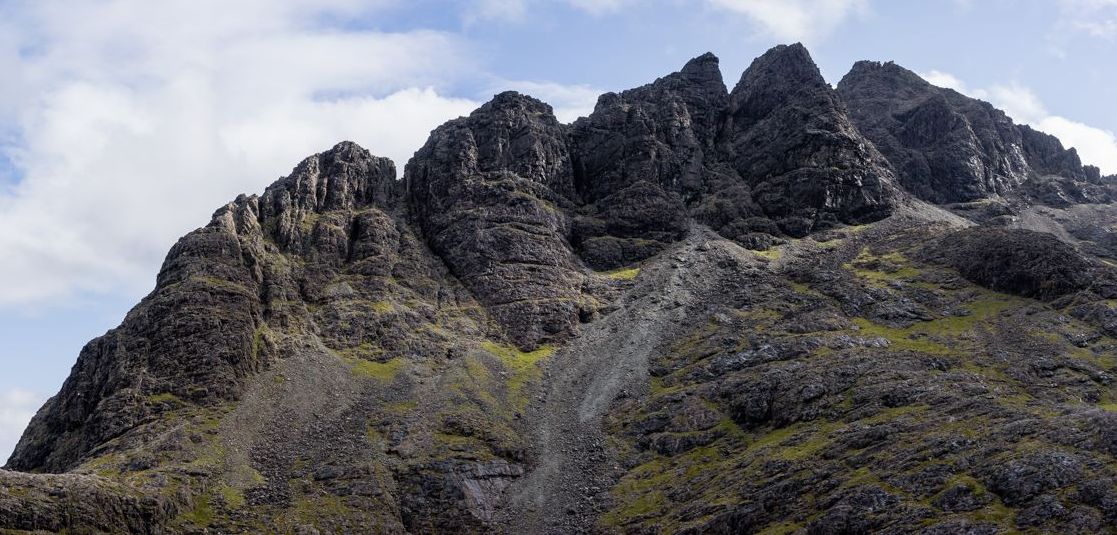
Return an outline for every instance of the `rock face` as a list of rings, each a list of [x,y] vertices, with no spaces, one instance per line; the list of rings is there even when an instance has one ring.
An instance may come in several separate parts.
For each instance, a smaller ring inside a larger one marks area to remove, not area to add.
[[[715,174],[709,169],[719,160],[717,143],[727,99],[716,56],[707,54],[690,61],[681,71],[639,88],[601,96],[592,114],[575,122],[572,128],[575,180],[582,199],[587,205],[575,220],[574,244],[588,264],[600,269],[614,268],[652,256],[682,237],[688,227],[687,202],[700,197]]]
[[[884,160],[853,126],[838,96],[825,82],[803,45],[777,47],[753,62],[730,96],[725,142],[731,165],[751,188],[754,201],[787,233],[799,237],[814,229],[834,224],[873,221],[888,215],[894,195],[892,173]]]
[[[920,198],[937,203],[969,202],[996,195],[1008,195],[1026,185],[1038,200],[1052,205],[1093,202],[1109,202],[1112,198],[1110,182],[1103,181],[1097,168],[1084,166],[1073,149],[1065,150],[1056,138],[1013,123],[1011,119],[988,103],[967,97],[953,90],[935,87],[912,72],[893,63],[861,61],[839,82],[838,91],[847,104],[858,129],[873,142],[895,167],[905,188]]]
[[[643,87],[601,97],[592,115],[574,123],[576,177],[585,201],[594,203],[598,213],[609,214],[618,194],[637,181],[651,182],[638,191],[652,201],[646,210],[659,216],[647,220],[673,222],[684,210],[670,207],[676,194],[697,220],[742,243],[765,248],[773,236],[799,236],[837,224],[871,221],[886,217],[899,196],[889,165],[855,129],[837,95],[824,81],[804,46],[779,46],[753,62],[731,94],[727,93],[714,56],[707,54],[690,61],[682,70]],[[593,258],[611,255],[599,253],[604,249],[638,253],[629,236],[604,233],[588,224],[580,242]],[[672,223],[652,230],[668,242],[677,240],[684,227]],[[599,233],[620,240],[601,241]]]
[[[706,163],[715,164],[718,160],[718,143],[728,99],[716,56],[707,54],[689,61],[680,72],[669,75],[645,86],[627,91],[602,95],[591,115],[574,123],[573,130],[576,181],[585,200],[595,202],[615,194],[639,181],[643,181],[690,199],[701,193],[710,178]]]
[[[574,330],[580,313],[588,313],[580,299],[583,278],[567,242],[570,231],[569,218],[563,208],[571,206],[570,196],[575,195],[567,128],[556,120],[550,106],[529,97],[510,92],[501,94],[466,118],[451,121],[433,132],[427,144],[418,151],[406,171],[409,206],[434,251],[445,259],[451,269],[508,330],[519,345],[533,348],[553,338],[569,336]]]
[[[595,532],[995,533],[1010,530],[1097,532],[1116,524],[1117,386],[1117,277],[1108,263],[1117,258],[1115,177],[1103,177],[1051,137],[1014,123],[989,105],[928,84],[896,65],[862,62],[833,90],[800,44],[767,51],[729,92],[713,55],[705,54],[646,86],[601,96],[592,115],[562,125],[547,104],[512,91],[435,130],[397,178],[396,165],[348,141],[310,157],[258,196],[240,196],[171,248],[152,290],[116,328],[85,346],[63,388],[36,414],[0,477],[0,530],[161,533],[254,532],[326,533]]]

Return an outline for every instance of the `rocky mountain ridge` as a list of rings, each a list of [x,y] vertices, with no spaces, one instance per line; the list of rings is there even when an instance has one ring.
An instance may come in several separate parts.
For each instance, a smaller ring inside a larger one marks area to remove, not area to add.
[[[85,346],[69,378],[29,425],[0,480],[0,528],[24,530],[111,532],[489,532],[865,532],[997,532],[1007,529],[1100,530],[1117,522],[1111,400],[1117,329],[1113,177],[1103,177],[1052,137],[1018,125],[989,105],[927,83],[896,65],[862,62],[831,89],[803,46],[778,46],[756,60],[730,92],[711,53],[644,87],[601,96],[592,115],[563,125],[544,102],[510,91],[435,130],[397,178],[394,164],[348,141],[307,159],[259,196],[240,196],[171,248],[153,291],[113,330]]]

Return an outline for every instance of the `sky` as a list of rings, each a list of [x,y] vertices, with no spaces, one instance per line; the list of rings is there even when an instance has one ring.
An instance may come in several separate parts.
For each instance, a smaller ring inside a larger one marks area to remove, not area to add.
[[[470,111],[501,90],[514,89],[549,102],[564,122],[590,112],[598,94],[638,86],[679,69],[687,60],[710,50],[720,57],[725,82],[731,89],[752,59],[778,43],[804,42],[829,82],[835,85],[857,59],[893,60],[939,85],[990,101],[1018,120],[1055,135],[1105,172],[1117,174],[1117,63],[1117,0],[600,0],[71,0],[0,0],[0,207],[0,330],[0,460],[7,457],[32,414],[61,386],[84,343],[120,323],[126,311],[151,290],[164,254],[180,236],[207,223],[213,211],[240,193],[258,193],[306,156],[348,139],[394,161],[400,169],[435,126]]]

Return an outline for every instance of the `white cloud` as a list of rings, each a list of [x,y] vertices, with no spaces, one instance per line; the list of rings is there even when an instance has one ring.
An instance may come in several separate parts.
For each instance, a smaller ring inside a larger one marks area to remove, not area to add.
[[[27,390],[17,388],[0,392],[0,465],[5,464],[30,420],[43,403],[45,398]]]
[[[468,25],[486,21],[499,21],[516,22],[523,21],[527,12],[528,0],[476,0],[468,6],[464,14],[464,22]]]
[[[1057,23],[1063,32],[1081,32],[1093,37],[1112,39],[1117,38],[1117,0],[1059,0],[1061,11],[1061,20]]]
[[[975,96],[988,101],[1018,122],[1029,124],[1034,124],[1042,121],[1049,114],[1037,95],[1028,88],[1017,84],[1010,85],[996,85],[984,90],[974,90]]]
[[[571,5],[576,8],[584,11],[593,15],[600,15],[618,12],[623,8],[634,3],[634,0],[568,0]]]
[[[470,26],[480,23],[493,21],[502,22],[520,23],[530,20],[527,16],[531,8],[548,0],[473,0],[466,4],[462,17],[465,25]],[[591,15],[598,16],[619,12],[622,8],[636,4],[637,0],[561,0],[567,5]]]
[[[2,147],[23,176],[19,184],[0,192],[0,278],[11,282],[0,295],[0,307],[65,300],[76,293],[121,291],[137,294],[151,287],[160,259],[177,237],[206,222],[211,211],[241,192],[257,192],[308,155],[350,138],[379,155],[392,157],[400,168],[434,127],[475,107],[477,102],[445,97],[434,88],[447,79],[473,70],[465,42],[438,32],[386,33],[315,25],[330,13],[354,14],[370,4],[359,0],[247,0],[231,3],[208,0],[114,0],[106,2],[33,2],[0,18],[0,65],[6,76],[0,87],[0,129],[18,131],[18,144]]]
[[[800,41],[808,43],[823,38],[851,16],[865,13],[868,8],[868,0],[707,0],[710,5],[747,16],[762,27],[765,33],[782,41]]]
[[[162,257],[178,237],[205,223],[214,209],[241,193],[257,193],[304,157],[350,138],[378,155],[392,157],[400,171],[433,128],[480,105],[476,100],[448,97],[435,88],[468,77],[490,78],[471,60],[471,46],[456,36],[430,31],[390,33],[321,25],[323,20],[346,20],[378,4],[362,0],[243,0],[229,5],[215,0],[112,0],[105,2],[34,2],[0,17],[0,65],[8,83],[0,84],[0,134],[11,128],[19,134],[17,144],[0,147],[23,175],[18,185],[0,188],[0,279],[16,282],[0,293],[0,308],[65,303],[75,295],[125,292],[137,296],[150,288]],[[493,92],[513,88],[551,102],[560,118],[568,121],[591,110],[598,92],[581,86],[499,81]]]
[[[935,86],[952,89],[961,93],[970,94],[963,82],[952,74],[934,70],[928,72],[918,73],[923,79]]]
[[[1017,84],[992,86],[988,88],[970,88],[962,81],[951,74],[939,71],[930,71],[919,75],[934,85],[952,89],[964,94],[987,101],[1003,111],[1016,122],[1026,124],[1059,138],[1064,146],[1075,148],[1084,163],[1099,167],[1105,175],[1117,173],[1117,136],[1111,131],[1095,127],[1050,113],[1039,97],[1028,88]]]

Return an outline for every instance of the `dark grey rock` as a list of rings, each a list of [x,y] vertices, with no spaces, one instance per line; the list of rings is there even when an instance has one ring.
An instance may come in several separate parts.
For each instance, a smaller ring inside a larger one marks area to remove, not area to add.
[[[1102,179],[1097,168],[1083,165],[1074,149],[1066,150],[1056,138],[1015,123],[1002,112],[985,102],[965,96],[953,90],[933,86],[914,73],[893,63],[861,61],[839,83],[838,90],[858,128],[894,166],[905,189],[926,200],[937,203],[967,202],[1020,191],[1043,203],[1056,206],[1087,202],[1107,202],[1114,198],[1111,186]]]

